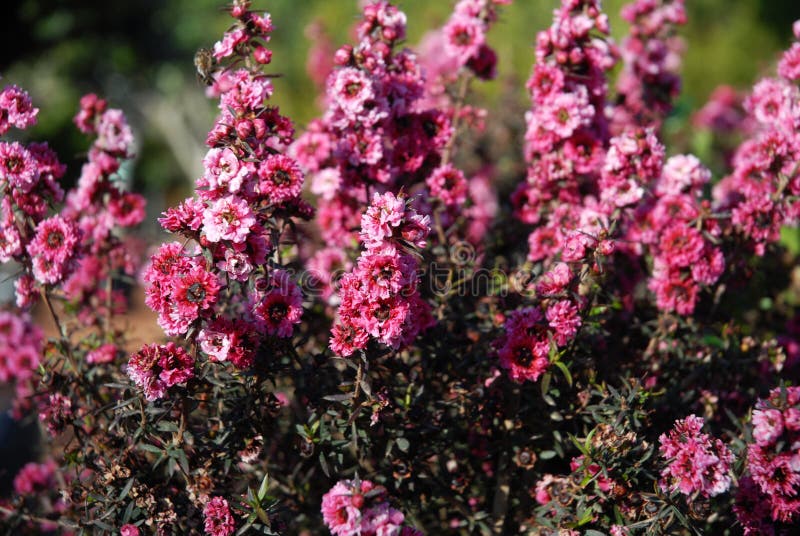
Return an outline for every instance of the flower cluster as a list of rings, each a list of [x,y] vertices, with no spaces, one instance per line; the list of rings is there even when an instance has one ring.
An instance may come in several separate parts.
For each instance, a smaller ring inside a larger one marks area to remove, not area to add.
[[[227,500],[221,497],[213,497],[206,505],[203,511],[204,519],[204,526],[206,534],[212,536],[230,536],[235,530],[235,523],[230,511],[229,505]]]
[[[751,485],[745,484],[740,487],[738,501],[742,504],[753,502],[763,504],[762,512],[745,508],[736,509],[739,519],[744,527],[754,534],[763,525],[768,526],[774,523],[793,524],[800,518],[800,411],[800,387],[774,388],[766,400],[759,400],[753,411],[753,443],[747,447],[747,464]]]
[[[66,532],[90,526],[128,536],[143,534],[320,533],[326,527],[337,536],[421,536],[406,520],[434,534],[501,533],[677,533],[730,531],[737,517],[746,534],[791,534],[800,516],[800,387],[780,387],[755,404],[761,393],[796,376],[800,352],[794,253],[765,255],[781,228],[799,216],[800,106],[798,43],[782,57],[777,78],[760,81],[739,115],[736,96],[721,92],[705,112],[704,125],[741,130],[749,137],[736,152],[729,177],[713,187],[711,170],[694,156],[667,150],[658,129],[678,89],[676,26],[685,22],[684,0],[634,0],[622,13],[634,26],[621,48],[622,70],[614,99],[608,75],[619,57],[598,0],[562,0],[552,24],[536,38],[536,64],[527,86],[532,105],[504,101],[506,113],[490,116],[471,104],[470,82],[494,77],[497,58],[486,42],[505,0],[458,0],[445,25],[426,40],[423,59],[405,47],[407,17],[388,0],[362,1],[355,43],[323,57],[325,42],[314,53],[315,73],[325,72],[324,113],[295,141],[293,123],[269,102],[279,83],[263,67],[271,63],[272,19],[250,9],[250,0],[230,0],[231,25],[218,43],[197,53],[196,66],[219,108],[193,196],[165,212],[159,223],[175,237],[156,247],[140,277],[146,301],[171,341],[150,341],[132,348],[116,315],[126,310],[122,288],[141,256],[126,235],[144,216],[144,199],[129,190],[123,161],[134,156],[132,131],[123,114],[95,95],[85,95],[73,123],[94,139],[74,190],[63,193],[58,183],[66,171],[45,144],[0,141],[0,261],[12,262],[18,306],[30,308],[40,296],[56,330],[48,344],[26,313],[0,309],[0,380],[16,387],[15,417],[38,415],[55,461],[27,465],[16,475],[14,496],[0,504],[3,525]],[[34,124],[37,112],[26,93],[12,85],[0,92],[0,133]],[[307,176],[318,203],[317,232],[305,223],[317,212],[302,198]],[[718,434],[729,420],[742,427],[727,447]],[[524,176],[507,210],[497,194]],[[306,301],[301,283],[319,289],[325,304]],[[524,147],[524,154],[498,156],[490,146]],[[653,423],[675,423],[654,444]],[[713,285],[714,304],[700,298]]]
[[[580,313],[581,303],[573,298],[571,293],[577,281],[566,263],[558,263],[542,277],[537,289],[543,300],[539,306],[532,306],[510,312],[505,319],[505,332],[495,343],[500,364],[515,382],[536,381],[549,366],[554,352],[570,343],[576,335],[582,323]]]
[[[378,536],[382,535],[421,536],[422,533],[411,527],[403,526],[405,515],[389,505],[386,489],[366,480],[344,480],[339,482],[322,497],[322,514],[325,524],[335,536]]]
[[[27,314],[17,315],[4,311],[0,311],[0,347],[3,351],[0,355],[0,381],[7,383],[13,381],[24,381],[31,378],[38,364],[42,348],[42,341],[43,335],[40,329],[33,323]]]
[[[167,389],[175,385],[183,384],[194,376],[194,359],[182,348],[170,342],[165,345],[158,345],[154,344],[146,345],[136,353],[131,356],[127,365],[127,373],[133,382],[142,389],[147,399],[152,401],[162,398],[166,395]]]
[[[767,244],[779,240],[781,226],[796,224],[800,210],[800,204],[797,200],[800,189],[798,125],[800,125],[800,91],[791,78],[766,78],[757,83],[752,93],[745,101],[745,108],[756,126],[754,135],[740,145],[733,158],[733,172],[715,185],[713,193],[717,208],[721,211],[730,211],[732,224],[739,233],[748,239],[754,251],[759,255],[763,255]],[[796,35],[800,40],[800,27],[795,25]],[[784,60],[791,55],[793,48],[784,55]]]
[[[214,47],[213,54],[219,68],[209,89],[211,94],[219,97],[220,114],[206,141],[210,148],[203,161],[205,174],[196,181],[197,198],[189,198],[178,206],[167,210],[160,222],[165,229],[195,242],[194,250],[176,241],[162,245],[143,275],[148,305],[159,313],[158,322],[169,336],[197,333],[201,349],[214,361],[229,361],[238,367],[252,366],[259,341],[266,336],[290,338],[302,314],[302,294],[298,286],[271,256],[277,249],[285,228],[295,218],[310,218],[314,210],[300,198],[305,176],[295,160],[282,152],[293,140],[294,130],[291,121],[265,102],[274,93],[271,81],[260,69],[271,61],[271,53],[265,46],[273,29],[269,14],[258,14],[248,9],[245,3],[237,3],[231,9],[235,24]]]
[[[628,238],[633,242],[647,247],[653,258],[653,271],[647,286],[655,293],[657,306],[662,310],[687,315],[693,312],[699,297],[700,285],[710,286],[718,280],[726,266],[723,251],[719,244],[722,229],[717,218],[713,217],[709,202],[702,200],[703,190],[710,180],[712,174],[693,155],[676,155],[667,160],[660,175],[653,185],[653,198],[638,209],[635,223],[628,229]]]
[[[49,207],[64,200],[64,191],[57,182],[65,173],[66,167],[59,162],[54,152],[44,143],[31,143],[26,146],[18,142],[0,141],[0,262],[16,261],[26,268],[17,283],[17,299],[19,307],[30,307],[36,300],[35,284],[54,284],[60,282],[74,269],[78,231],[73,220],[67,216],[56,216],[46,220]],[[20,128],[25,128],[35,124],[37,110],[33,108],[27,93],[13,85],[0,93],[0,134],[5,133],[12,124]]]
[[[731,484],[731,466],[733,462],[733,454],[722,441],[701,432],[704,422],[703,418],[691,415],[683,419],[676,421],[672,429],[659,437],[659,452],[666,461],[666,465],[661,473],[662,478],[661,487],[669,492],[679,491],[685,495],[692,495],[696,493],[704,497],[714,496],[726,492]]]
[[[33,390],[33,380],[41,359],[43,334],[41,330],[26,313],[20,314],[15,314],[5,311],[0,311],[0,384],[12,384],[17,394],[15,413],[19,413],[23,406],[27,404],[26,398]]]
[[[476,77],[486,80],[492,80],[496,75],[497,55],[487,42],[487,35],[490,25],[496,21],[498,16],[498,6],[510,4],[510,0],[460,0],[456,5],[449,19],[443,27],[428,33],[420,44],[419,50],[425,73],[426,94],[424,99],[434,105],[447,106],[450,100],[447,94],[447,86],[457,80],[461,70],[466,68]]]
[[[595,192],[609,127],[604,116],[607,88],[605,73],[615,65],[616,54],[608,42],[596,36],[607,36],[609,31],[607,16],[600,11],[599,3],[592,0],[565,0],[555,14],[554,23],[549,29],[538,34],[536,49],[537,62],[527,85],[534,106],[526,114],[525,159],[528,164],[527,180],[518,187],[511,199],[517,217],[527,224],[540,224],[529,237],[529,260],[536,261],[552,258],[563,248],[569,229],[579,229],[588,236],[597,236],[607,221],[606,214],[597,207],[596,197],[583,198],[582,192]]]
[[[341,47],[335,54],[336,67],[327,81],[327,109],[323,117],[312,122],[291,149],[303,167],[312,174],[311,191],[320,197],[318,224],[326,242],[333,246],[348,247],[355,241],[361,207],[368,202],[368,188],[373,187],[382,192],[388,190],[396,192],[420,182],[439,163],[440,153],[450,136],[450,121],[445,113],[420,106],[424,91],[423,75],[415,54],[409,49],[398,50],[398,44],[406,37],[406,16],[397,7],[385,1],[367,3],[357,28],[358,44]]]
[[[11,127],[15,127],[19,129],[26,129],[35,124],[39,110],[33,106],[31,99],[27,92],[15,85],[11,85],[4,88],[0,93],[0,135],[5,134]]]
[[[631,24],[630,34],[622,41],[620,48],[623,67],[617,81],[617,91],[620,103],[614,108],[614,122],[621,124],[638,124],[644,126],[657,126],[672,108],[672,101],[680,92],[680,78],[678,74],[683,46],[682,40],[675,35],[675,28],[686,23],[687,17],[683,0],[637,0],[623,7],[622,18]]]
[[[107,102],[92,93],[81,98],[80,109],[73,121],[82,132],[97,136],[89,152],[89,160],[82,168],[77,187],[68,193],[64,213],[76,221],[82,237],[81,243],[84,253],[72,275],[63,287],[67,299],[76,306],[80,318],[86,324],[98,322],[112,314],[121,314],[127,309],[127,299],[124,293],[108,285],[107,281],[121,275],[132,278],[140,266],[138,241],[124,233],[142,222],[145,216],[145,199],[139,194],[130,191],[120,176],[121,163],[133,155],[133,135],[124,115],[120,110],[107,107]]]
[[[194,256],[186,256],[183,245],[175,241],[162,246],[152,258],[150,264],[143,274],[143,279],[147,283],[146,304],[159,314],[158,322],[168,335],[181,335],[187,332],[194,323],[202,317],[210,319],[213,315],[212,307],[216,302],[221,286],[217,275],[206,270],[204,259],[198,255]]]
[[[54,461],[51,460],[44,463],[39,463],[31,462],[25,465],[17,474],[14,478],[13,483],[15,492],[21,495],[31,496],[43,491],[48,491],[53,488],[57,467]]]
[[[418,262],[413,255],[414,248],[424,248],[429,230],[429,217],[418,214],[410,205],[408,201],[391,193],[380,195],[376,193],[362,220],[360,236],[365,248],[360,255],[353,271],[344,275],[339,282],[341,301],[338,311],[339,321],[333,326],[330,347],[338,356],[349,356],[359,349],[365,349],[371,337],[383,344],[396,349],[406,346],[414,340],[419,332],[433,324],[429,306],[418,293]]]

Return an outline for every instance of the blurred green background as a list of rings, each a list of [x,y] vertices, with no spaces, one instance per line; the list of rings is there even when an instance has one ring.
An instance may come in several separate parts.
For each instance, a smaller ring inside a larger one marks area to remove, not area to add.
[[[0,70],[4,84],[15,83],[28,89],[41,110],[39,125],[25,136],[49,140],[70,168],[70,177],[76,177],[88,141],[70,125],[81,94],[94,91],[127,112],[138,139],[137,159],[129,170],[137,189],[148,194],[153,215],[189,191],[192,180],[201,172],[202,142],[214,116],[214,103],[206,99],[194,73],[193,56],[198,46],[210,47],[231,22],[218,0],[25,0],[4,2],[5,13],[0,22]],[[681,31],[688,46],[684,66],[684,91],[675,114],[685,117],[704,103],[712,89],[723,82],[746,89],[759,74],[769,72],[780,50],[790,42],[792,22],[800,17],[800,0],[687,0],[690,22]],[[311,21],[320,20],[336,46],[351,40],[350,30],[358,15],[357,0],[261,0],[254,4],[272,13],[276,29],[272,43],[274,53],[273,71],[285,75],[275,81],[275,100],[301,127],[318,113],[314,87],[305,70],[309,42],[303,31]],[[516,82],[517,96],[524,104],[522,89],[533,59],[532,45],[537,31],[547,26],[558,0],[515,0],[489,38],[498,51],[500,81],[483,85],[481,97],[492,103],[509,83]],[[414,45],[426,31],[442,24],[452,8],[452,0],[406,0],[399,3],[409,16],[409,43]],[[607,0],[604,5],[611,18],[614,36],[620,38],[628,27],[617,16],[624,0]]]

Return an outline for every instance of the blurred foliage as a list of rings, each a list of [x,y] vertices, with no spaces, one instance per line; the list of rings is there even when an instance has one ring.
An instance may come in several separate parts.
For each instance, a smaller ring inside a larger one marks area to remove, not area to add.
[[[203,97],[203,87],[196,79],[192,60],[196,48],[213,45],[229,23],[219,0],[143,0],[116,2],[93,0],[11,0],[0,23],[0,70],[5,82],[26,86],[41,109],[40,125],[29,134],[36,139],[50,139],[75,178],[79,172],[81,154],[88,144],[70,123],[81,94],[92,91],[108,98],[113,106],[123,108],[130,117],[140,143],[134,176],[135,186],[150,196],[152,215],[187,192],[189,183],[200,171],[204,137],[214,115],[214,104]],[[684,66],[684,92],[668,130],[687,137],[686,130],[679,127],[718,84],[726,83],[745,88],[774,63],[778,51],[789,43],[792,21],[800,17],[800,3],[795,0],[687,0],[690,22],[682,31],[688,45]],[[358,0],[264,0],[261,5],[272,13],[276,28],[273,39],[274,71],[284,75],[276,81],[275,99],[300,127],[317,114],[316,90],[304,70],[309,43],[303,31],[311,21],[320,20],[336,46],[351,40],[351,27],[357,16]],[[551,12],[559,0],[517,1],[504,11],[503,19],[489,38],[500,56],[499,82],[483,85],[480,91],[490,107],[511,95],[524,107],[523,83],[530,71],[535,33],[549,24]],[[447,0],[403,0],[398,3],[409,15],[409,43],[417,43],[425,32],[444,23],[453,3]],[[614,37],[622,37],[628,26],[618,17],[625,0],[607,0],[604,5],[611,18]]]

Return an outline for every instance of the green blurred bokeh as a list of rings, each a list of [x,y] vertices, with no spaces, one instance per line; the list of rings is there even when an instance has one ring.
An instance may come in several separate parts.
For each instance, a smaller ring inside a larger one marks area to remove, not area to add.
[[[15,83],[28,89],[41,110],[39,125],[26,136],[49,140],[69,166],[73,179],[79,173],[80,159],[88,143],[70,124],[81,94],[95,91],[128,114],[138,138],[138,154],[132,174],[136,188],[148,192],[154,214],[189,190],[191,182],[200,171],[204,137],[214,117],[214,103],[203,97],[203,86],[196,81],[192,59],[196,48],[213,45],[231,21],[216,0],[132,0],[117,2],[94,0],[25,0],[9,4],[0,25],[0,71],[6,83]],[[688,44],[683,70],[685,89],[675,113],[685,117],[702,104],[714,87],[723,83],[745,88],[774,64],[779,50],[789,45],[792,21],[800,17],[800,3],[796,0],[687,0],[690,22],[681,32]],[[320,20],[336,46],[351,40],[350,30],[358,15],[357,0],[265,0],[254,4],[272,13],[276,29],[271,43],[274,51],[273,71],[285,75],[275,81],[275,101],[301,127],[317,114],[316,91],[305,70],[309,42],[303,31],[311,21]],[[480,97],[492,104],[508,83],[515,81],[519,100],[533,58],[532,44],[537,32],[548,25],[557,0],[516,0],[505,12],[489,38],[499,54],[499,81],[482,86]],[[444,23],[452,7],[451,0],[405,0],[399,3],[409,16],[409,44],[416,44],[425,32]],[[621,38],[628,26],[618,16],[623,0],[607,0],[604,5],[611,18],[614,37]]]

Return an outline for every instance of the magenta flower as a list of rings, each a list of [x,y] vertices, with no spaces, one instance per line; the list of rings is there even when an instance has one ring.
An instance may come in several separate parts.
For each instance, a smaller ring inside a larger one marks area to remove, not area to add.
[[[5,142],[0,142],[0,184],[4,182],[24,193],[30,192],[38,182],[40,173],[36,160],[30,152],[18,142],[9,143]]]
[[[204,528],[207,535],[212,536],[230,536],[235,530],[235,522],[231,513],[227,500],[221,497],[213,497],[206,505],[203,510],[204,518]]]
[[[150,401],[156,400],[164,397],[168,388],[185,382],[194,376],[194,360],[183,349],[170,342],[165,345],[152,344],[143,346],[141,350],[130,357],[127,367],[127,373],[133,382],[143,390],[146,398]]]
[[[0,135],[5,134],[11,126],[21,129],[25,129],[36,124],[36,118],[39,110],[33,106],[32,102],[28,93],[15,85],[11,85],[4,88],[0,94]]]
[[[251,227],[255,225],[256,221],[251,209],[245,200],[233,196],[229,196],[217,200],[206,210],[203,221],[203,230],[209,242],[219,242],[223,240],[228,240],[234,243],[240,243],[246,240],[250,232]]]
[[[432,196],[440,199],[442,203],[448,206],[460,206],[466,201],[468,193],[468,185],[462,171],[449,164],[433,171],[426,181]]]
[[[64,279],[69,273],[73,267],[72,262],[75,258],[78,241],[78,231],[74,222],[59,216],[54,216],[40,222],[36,228],[36,234],[27,246],[27,250],[33,261],[33,275],[39,282],[44,283],[54,284]]]
[[[271,203],[277,204],[293,199],[301,193],[304,178],[302,172],[294,159],[284,155],[272,155],[262,162],[258,170],[259,179],[258,192],[268,197]]]
[[[662,434],[659,438],[661,456],[666,460],[666,465],[661,474],[662,478],[661,487],[670,492],[679,491],[685,495],[699,494],[705,497],[715,496],[728,490],[731,483],[730,472],[734,454],[719,440],[701,432],[704,422],[702,418],[691,415],[685,419],[676,421],[672,430],[667,434]]]

